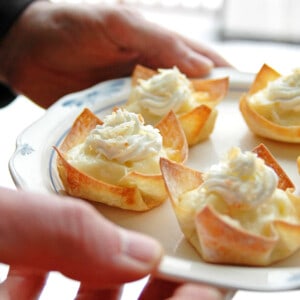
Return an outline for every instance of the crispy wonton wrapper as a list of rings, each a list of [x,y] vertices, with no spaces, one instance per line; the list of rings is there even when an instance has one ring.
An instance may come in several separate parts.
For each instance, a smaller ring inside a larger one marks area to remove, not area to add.
[[[278,188],[284,190],[293,205],[299,220],[297,224],[281,220],[277,220],[271,221],[269,235],[259,234],[248,231],[241,226],[235,226],[210,205],[204,205],[202,209],[197,212],[194,208],[181,205],[181,197],[185,192],[190,191],[198,187],[203,181],[202,173],[183,165],[177,164],[161,157],[161,169],[172,204],[180,226],[186,238],[194,247],[205,261],[215,263],[260,266],[265,266],[283,259],[289,256],[300,248],[300,198],[293,194],[294,186],[288,177],[272,155],[262,143],[253,150],[260,157],[265,160],[265,163],[273,168],[279,177]],[[279,210],[284,208],[280,207]]]
[[[57,166],[60,178],[67,193],[72,196],[128,210],[139,211],[146,211],[163,203],[167,197],[167,193],[165,188],[163,179],[161,174],[144,174],[133,171],[122,177],[117,185],[110,184],[92,177],[79,170],[74,167],[67,161],[66,156],[68,150],[83,142],[93,128],[98,124],[102,124],[102,121],[88,109],[85,109],[77,118],[65,139],[59,148],[55,148],[58,154],[57,161]],[[163,145],[169,154],[168,159],[181,163],[187,159],[188,151],[187,143],[182,129],[174,113],[170,112],[156,127],[160,130],[160,132],[163,137]]]
[[[271,121],[266,118],[257,112],[249,103],[249,98],[253,95],[266,87],[268,83],[277,79],[282,76],[282,75],[268,65],[264,64],[256,76],[254,81],[251,86],[248,92],[241,97],[240,102],[240,110],[246,123],[251,131],[255,134],[259,136],[265,137],[274,140],[284,142],[296,143],[300,143],[300,126],[284,126]]]
[[[209,137],[213,130],[217,115],[217,111],[215,108],[220,101],[224,98],[228,90],[229,80],[226,76],[226,78],[214,79],[189,79],[191,82],[195,92],[203,92],[205,100],[192,110],[186,112],[182,114],[178,115],[178,117],[185,133],[189,146],[191,146]],[[157,71],[137,64],[132,74],[132,86],[137,86],[139,79],[146,80],[157,74]],[[133,100],[129,98],[128,105]],[[149,122],[153,125],[156,122]],[[144,116],[146,121],[148,121],[146,117]]]

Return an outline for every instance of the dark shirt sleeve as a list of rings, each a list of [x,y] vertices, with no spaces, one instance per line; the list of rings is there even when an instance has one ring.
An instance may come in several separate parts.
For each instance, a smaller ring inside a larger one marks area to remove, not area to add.
[[[35,0],[0,0],[0,40],[5,35],[14,22],[22,12],[30,3],[34,1]]]
[[[19,16],[22,12],[30,3],[35,0],[0,0],[0,40],[5,36],[14,22]],[[12,101],[16,96],[9,88],[0,83],[0,108],[6,105]]]

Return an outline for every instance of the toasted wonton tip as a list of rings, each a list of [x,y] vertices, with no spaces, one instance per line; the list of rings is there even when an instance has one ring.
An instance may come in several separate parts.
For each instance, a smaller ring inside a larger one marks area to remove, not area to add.
[[[131,82],[132,86],[134,86],[138,85],[140,79],[145,80],[146,80],[157,74],[157,71],[154,70],[143,66],[139,64],[138,63],[135,67],[131,76]]]
[[[87,108],[84,108],[80,115],[79,114],[73,123],[73,124],[71,128],[60,147],[59,146],[60,151],[65,152],[69,150],[75,146],[83,142],[88,135],[89,135],[90,131],[96,127],[96,125],[100,125],[103,124],[102,120],[101,120],[93,113]]]
[[[209,93],[209,97],[208,102],[215,102],[215,104],[214,105],[225,97],[228,91],[229,87],[229,77],[221,77],[223,78],[202,79],[190,79],[191,82],[195,91],[200,91]]]
[[[293,183],[281,166],[279,164],[277,160],[263,143],[261,143],[252,150],[252,152],[256,153],[258,157],[262,158],[264,160],[265,164],[271,167],[276,173],[279,179],[278,184],[278,188],[283,189],[281,190],[286,190],[290,188],[294,189],[295,187]]]
[[[179,205],[179,199],[180,195],[188,191],[195,189],[202,184],[203,180],[202,175],[199,171],[192,169],[182,164],[179,164],[162,157],[160,160],[160,166],[163,178],[170,198],[175,206]]]
[[[217,110],[211,108],[205,105],[200,105],[194,109],[189,112],[185,114],[180,115],[179,118],[181,125],[185,133],[189,146],[192,146],[206,139],[212,133],[214,128],[217,115]]]
[[[186,136],[178,118],[176,117],[175,113],[171,110],[155,127],[158,129],[163,137],[163,145],[166,150],[170,149],[168,156],[168,158],[174,161],[182,163],[186,161],[188,157],[188,142]]]
[[[264,64],[259,71],[256,76],[254,81],[251,86],[249,91],[249,95],[255,94],[257,92],[263,89],[267,86],[269,82],[273,81],[281,77],[281,74],[279,73],[268,65],[266,64]]]

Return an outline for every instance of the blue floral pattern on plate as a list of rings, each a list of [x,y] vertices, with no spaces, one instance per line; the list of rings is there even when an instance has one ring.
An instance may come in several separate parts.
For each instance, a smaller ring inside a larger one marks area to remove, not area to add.
[[[65,107],[72,106],[82,107],[82,106],[86,105],[90,106],[94,104],[97,100],[102,98],[103,97],[107,97],[107,95],[111,95],[123,89],[128,82],[129,81],[125,78],[121,78],[119,79],[107,82],[101,84],[101,88],[97,89],[96,87],[90,90],[87,90],[86,93],[82,94],[75,94],[72,96],[70,96],[66,99],[61,102],[61,105]]]

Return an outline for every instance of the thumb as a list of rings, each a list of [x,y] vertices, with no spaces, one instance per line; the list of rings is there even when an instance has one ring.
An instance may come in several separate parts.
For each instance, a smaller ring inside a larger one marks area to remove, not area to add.
[[[50,195],[42,195],[13,191],[5,189],[0,189],[0,261],[8,264],[34,268],[46,271],[54,270],[59,271],[67,276],[79,281],[88,282],[92,285],[102,286],[113,285],[135,280],[145,276],[155,269],[162,254],[162,250],[159,244],[149,237],[122,229],[113,224],[100,215],[93,207],[81,200]]]

